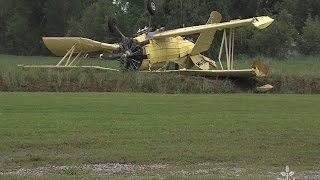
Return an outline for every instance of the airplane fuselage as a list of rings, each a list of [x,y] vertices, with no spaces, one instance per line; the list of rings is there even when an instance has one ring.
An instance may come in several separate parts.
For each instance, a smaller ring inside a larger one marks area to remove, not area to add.
[[[201,55],[200,54],[195,56],[190,57],[190,53],[191,53],[195,45],[194,43],[180,36],[175,37],[169,37],[157,40],[149,40],[149,43],[143,47],[143,51],[147,58],[143,60],[140,70],[145,70],[149,69],[151,65],[163,64],[169,62],[173,62],[180,65],[185,67],[188,63],[188,61],[193,61],[192,65],[193,64],[200,68],[208,69],[203,66],[204,65],[209,68],[208,60]],[[142,42],[147,40],[147,35],[143,34],[135,38],[137,41]]]

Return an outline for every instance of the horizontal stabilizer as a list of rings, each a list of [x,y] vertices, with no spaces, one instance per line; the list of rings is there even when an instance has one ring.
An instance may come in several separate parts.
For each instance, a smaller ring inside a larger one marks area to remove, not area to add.
[[[87,52],[104,51],[111,52],[119,49],[119,45],[117,44],[109,44],[100,42],[85,38],[79,37],[43,37],[43,41],[48,49],[54,54],[58,56],[64,56],[74,45],[75,47],[74,53],[76,54],[82,52],[86,53]]]

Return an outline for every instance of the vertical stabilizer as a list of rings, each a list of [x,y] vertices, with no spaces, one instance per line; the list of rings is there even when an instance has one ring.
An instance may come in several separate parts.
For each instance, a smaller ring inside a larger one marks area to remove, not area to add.
[[[191,53],[191,55],[196,55],[202,52],[206,51],[210,48],[212,43],[214,39],[215,34],[217,30],[215,29],[213,30],[211,30],[201,33]],[[207,23],[207,24],[211,24],[220,23],[222,19],[222,15],[218,12],[217,11],[213,11],[212,13],[211,11],[210,17]]]

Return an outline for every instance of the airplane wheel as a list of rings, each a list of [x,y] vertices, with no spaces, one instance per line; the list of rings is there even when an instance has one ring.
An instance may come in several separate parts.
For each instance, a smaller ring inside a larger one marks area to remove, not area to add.
[[[149,12],[152,16],[156,15],[157,6],[154,0],[148,0],[147,7]]]

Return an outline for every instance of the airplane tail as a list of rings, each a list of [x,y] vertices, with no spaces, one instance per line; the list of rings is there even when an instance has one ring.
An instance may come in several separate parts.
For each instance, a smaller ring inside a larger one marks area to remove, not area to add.
[[[206,51],[210,48],[212,43],[214,39],[215,34],[217,30],[215,29],[200,34],[200,35],[191,53],[191,55],[196,55],[202,52]],[[220,23],[222,19],[222,15],[218,12],[217,11],[213,11],[212,13],[211,11],[210,17],[207,23],[208,24]]]

